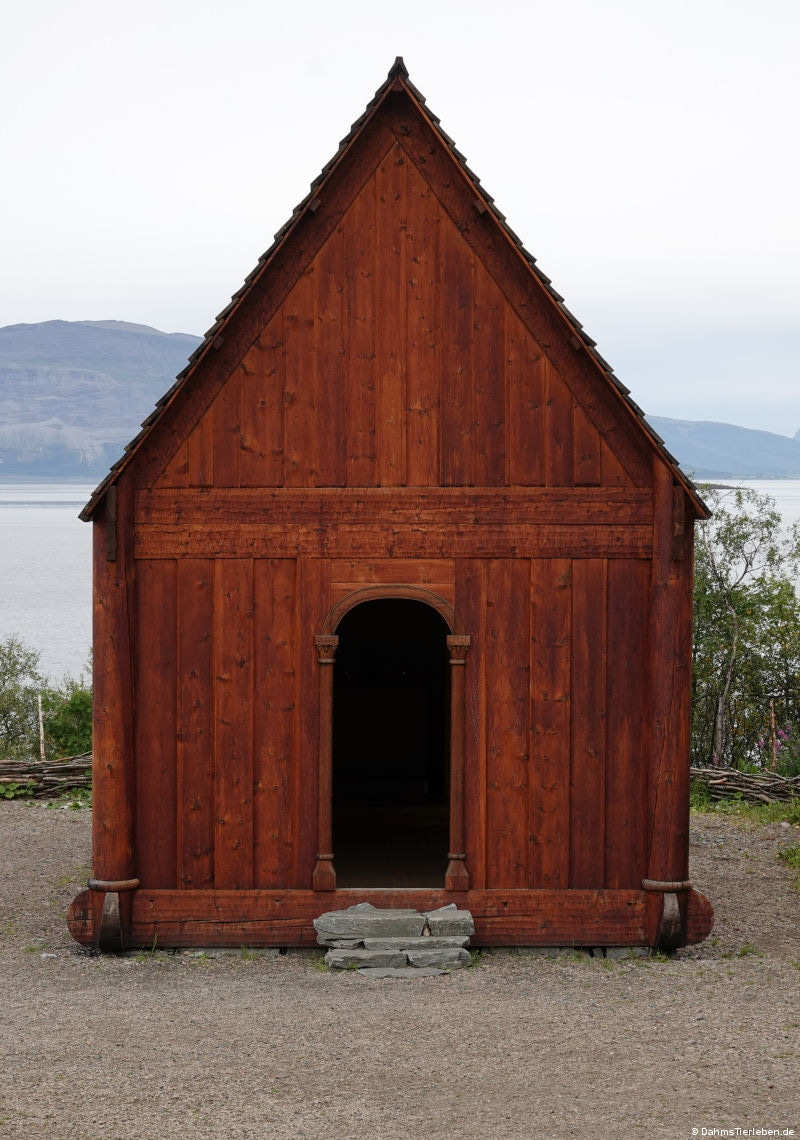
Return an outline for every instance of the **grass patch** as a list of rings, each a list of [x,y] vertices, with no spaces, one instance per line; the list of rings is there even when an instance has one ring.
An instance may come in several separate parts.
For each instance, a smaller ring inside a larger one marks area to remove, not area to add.
[[[6,799],[8,800],[30,798],[36,789],[36,784],[32,783],[22,783],[15,781],[5,781],[0,783],[0,799]]]
[[[778,852],[778,857],[790,867],[798,872],[792,884],[795,890],[800,890],[800,844],[789,846],[784,848]]]
[[[693,780],[690,789],[690,805],[693,811],[702,814],[717,814],[740,819],[757,824],[765,824],[784,821],[800,826],[800,799],[796,798],[788,802],[763,804],[752,803],[740,797],[729,798],[716,801],[712,800],[707,786],[700,781]]]
[[[470,968],[478,967],[482,965],[483,955],[482,950],[478,948],[473,949],[469,949],[470,956],[471,960],[470,964]]]
[[[66,792],[48,802],[47,807],[54,810],[56,809],[77,811],[86,808],[92,809],[92,788],[84,787],[74,789]]]

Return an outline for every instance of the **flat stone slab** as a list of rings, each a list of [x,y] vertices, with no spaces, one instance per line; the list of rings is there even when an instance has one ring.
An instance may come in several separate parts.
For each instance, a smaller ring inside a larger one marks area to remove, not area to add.
[[[652,953],[651,947],[633,946],[625,947],[605,947],[603,951],[595,950],[595,957],[602,953],[606,958],[620,960],[650,957]]]
[[[406,953],[388,950],[346,949],[331,949],[325,956],[325,963],[332,969],[351,969],[365,966],[391,968],[404,967],[409,963]]]
[[[474,932],[474,922],[470,911],[459,909],[454,903],[425,913],[431,936],[463,936],[470,937]]]
[[[345,910],[327,912],[312,921],[320,944],[329,945],[335,940],[348,939],[360,940],[371,937],[389,936],[396,937],[418,937],[422,935],[426,920],[424,915],[412,910],[373,907],[369,904],[359,904]]]
[[[464,948],[441,948],[429,950],[408,950],[408,960],[411,965],[418,968],[433,967],[445,969],[462,968],[471,964],[471,954]]]
[[[357,972],[360,976],[378,979],[384,978],[415,979],[444,975],[446,971],[434,967],[418,968],[408,966],[396,968],[360,968]]]
[[[427,936],[402,938],[398,937],[364,939],[363,945],[366,949],[427,950],[464,947],[468,941],[468,935],[450,937],[444,936]]]

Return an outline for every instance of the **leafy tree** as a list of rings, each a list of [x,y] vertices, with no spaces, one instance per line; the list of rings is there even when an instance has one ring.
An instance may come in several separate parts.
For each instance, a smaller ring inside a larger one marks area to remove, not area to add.
[[[91,749],[92,689],[84,680],[68,677],[58,686],[49,685],[39,669],[39,653],[21,643],[19,638],[13,636],[0,643],[0,759],[39,759],[39,743],[38,696],[42,697],[45,734],[45,747],[47,758],[57,758],[86,752]]]
[[[0,642],[0,758],[9,759],[27,758],[34,754],[38,737],[38,713],[37,696],[45,683],[39,669],[39,653],[27,647],[16,637],[12,636]]]
[[[800,742],[800,607],[793,580],[800,562],[800,528],[785,536],[774,500],[748,489],[726,490],[703,488],[715,516],[698,525],[695,550],[695,619],[692,744],[693,762],[763,767],[771,752],[770,701],[781,732],[789,739],[792,730]],[[789,765],[791,750],[781,745],[780,769]]]
[[[92,742],[92,689],[83,682],[67,676],[61,688],[49,689],[44,695],[43,702],[47,755],[55,758],[78,755],[90,751]]]

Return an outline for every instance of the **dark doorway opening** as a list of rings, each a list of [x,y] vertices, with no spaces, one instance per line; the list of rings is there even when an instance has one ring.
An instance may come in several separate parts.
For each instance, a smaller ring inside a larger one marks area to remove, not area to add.
[[[446,639],[449,629],[440,614],[422,602],[404,599],[382,599],[363,602],[348,612],[337,627],[339,641],[334,669],[333,727],[333,841],[338,886],[443,886],[449,839],[449,672]]]

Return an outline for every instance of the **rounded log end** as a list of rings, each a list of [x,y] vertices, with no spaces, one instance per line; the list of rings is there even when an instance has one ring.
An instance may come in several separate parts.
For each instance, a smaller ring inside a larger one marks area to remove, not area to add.
[[[686,919],[685,944],[690,945],[699,943],[706,939],[713,929],[714,921],[714,909],[712,903],[701,893],[692,889],[688,892],[686,912]]]
[[[70,933],[75,941],[84,946],[96,946],[98,938],[97,910],[94,893],[87,889],[80,892],[68,906],[66,914],[67,925]]]

